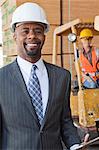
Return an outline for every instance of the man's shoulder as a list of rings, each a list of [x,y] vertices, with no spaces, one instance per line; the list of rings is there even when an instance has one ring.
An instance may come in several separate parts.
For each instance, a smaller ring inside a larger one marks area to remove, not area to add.
[[[45,66],[48,67],[55,72],[60,73],[61,75],[61,73],[70,75],[70,74],[69,70],[66,69],[62,67],[58,66],[54,64],[49,63],[44,61]]]
[[[99,59],[99,48],[95,47],[94,46],[95,53],[96,51],[96,55]]]
[[[0,74],[2,74],[8,71],[9,73],[9,69],[12,68],[13,64],[14,66],[15,60],[14,62],[10,62],[12,63],[6,65],[1,68],[0,69]]]

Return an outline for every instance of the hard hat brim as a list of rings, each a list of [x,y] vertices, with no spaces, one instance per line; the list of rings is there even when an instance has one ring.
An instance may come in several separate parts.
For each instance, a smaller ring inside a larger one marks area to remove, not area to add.
[[[87,38],[93,38],[93,36],[83,36],[85,37],[80,37],[80,39]]]
[[[35,23],[39,24],[44,27],[44,33],[47,33],[49,31],[50,25],[48,24],[43,23],[39,22],[35,21],[37,22],[31,21],[25,21],[23,22],[19,22],[15,24],[11,24],[11,31],[14,32],[15,32],[15,28],[23,24],[28,23]]]

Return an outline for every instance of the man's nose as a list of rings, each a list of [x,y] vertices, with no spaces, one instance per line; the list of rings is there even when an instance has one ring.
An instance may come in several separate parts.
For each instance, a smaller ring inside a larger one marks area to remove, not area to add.
[[[32,39],[36,37],[36,36],[33,30],[30,30],[28,36],[29,39]]]

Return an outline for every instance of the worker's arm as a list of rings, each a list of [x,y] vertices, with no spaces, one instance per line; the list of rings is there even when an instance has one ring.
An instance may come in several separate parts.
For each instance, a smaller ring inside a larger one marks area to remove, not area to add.
[[[98,59],[99,61],[99,48],[94,49],[96,50],[97,61]]]
[[[99,49],[97,48],[96,47],[96,51],[97,61],[96,66],[98,73],[99,71]],[[99,79],[99,74],[98,77]]]

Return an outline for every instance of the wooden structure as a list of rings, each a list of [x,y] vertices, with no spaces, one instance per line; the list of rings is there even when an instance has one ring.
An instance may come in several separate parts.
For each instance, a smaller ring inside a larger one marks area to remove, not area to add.
[[[75,109],[78,105],[78,109],[79,123],[84,127],[91,127],[95,126],[95,120],[99,118],[99,89],[84,89],[82,88],[81,79],[81,71],[79,59],[77,57],[77,47],[78,49],[77,41],[76,41],[73,43],[74,49],[75,67],[78,79],[78,83],[79,87],[78,97],[75,97],[79,100],[75,100],[74,96],[72,94],[71,97],[71,101],[72,115],[74,115],[75,111]],[[53,64],[56,64],[57,56],[58,38],[58,36],[66,36],[69,32],[74,33],[78,35],[79,35],[79,31],[83,28],[80,28],[83,24],[83,27],[86,27],[86,24],[88,27],[88,23],[82,23],[80,19],[77,19],[61,26],[56,28],[53,35],[53,61],[52,59]],[[94,30],[93,28],[93,23],[89,23],[92,25],[91,27],[93,31]],[[97,35],[98,35],[98,32],[94,31],[93,33]],[[79,29],[78,28],[79,25]]]

